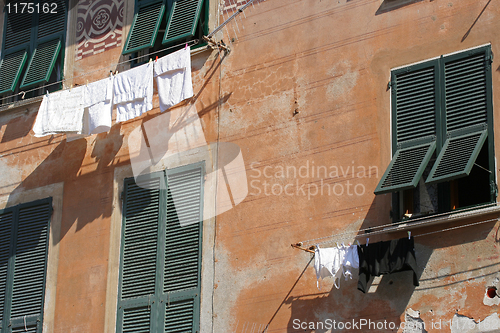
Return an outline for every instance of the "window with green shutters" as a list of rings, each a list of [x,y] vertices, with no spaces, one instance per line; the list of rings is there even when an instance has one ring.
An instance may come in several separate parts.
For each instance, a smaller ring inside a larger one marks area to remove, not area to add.
[[[497,194],[494,163],[491,64],[492,58],[490,45],[455,54],[444,56],[425,62],[392,71],[391,78],[392,130],[393,135],[392,144],[393,158],[375,190],[375,194],[394,193],[393,208],[397,213],[395,217],[400,217],[405,213],[415,213],[411,201],[418,205],[419,198],[424,194],[432,193],[438,209],[432,212],[442,211],[493,202]]]
[[[65,40],[67,9],[66,0],[54,0],[47,6],[47,2],[36,0],[28,3],[16,0],[14,1],[7,1],[4,7],[4,18],[2,56],[0,60],[0,72],[4,74],[0,80],[0,96],[6,96],[21,91],[26,91],[51,83],[55,83],[39,91],[28,92],[26,97],[32,97],[45,92],[44,90],[54,91],[61,86],[55,82],[61,80]],[[31,9],[35,12],[30,14]],[[26,6],[30,4],[30,9]]]
[[[46,271],[49,239],[49,226],[52,209],[52,200],[49,198],[8,208],[0,211],[0,332],[25,332],[42,333]]]
[[[179,333],[199,331],[201,264],[202,221],[204,168],[201,163],[142,176],[136,180],[130,178],[125,180],[123,196],[123,217],[117,321],[117,332],[152,332]]]
[[[208,33],[208,0],[136,0],[134,18],[123,50],[123,54],[140,53],[146,53],[159,50],[184,43],[194,39],[199,39]],[[174,49],[170,49],[166,52],[174,51]]]

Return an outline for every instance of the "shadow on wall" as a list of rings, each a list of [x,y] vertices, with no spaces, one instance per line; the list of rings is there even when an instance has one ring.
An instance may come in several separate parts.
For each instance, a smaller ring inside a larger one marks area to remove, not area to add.
[[[386,13],[403,7],[414,3],[421,2],[424,0],[384,0],[381,5],[376,12],[375,15],[378,15]]]

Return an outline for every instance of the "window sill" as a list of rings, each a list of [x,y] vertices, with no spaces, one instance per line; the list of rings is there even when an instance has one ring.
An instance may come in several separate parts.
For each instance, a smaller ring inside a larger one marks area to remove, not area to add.
[[[0,106],[0,113],[17,110],[19,108],[25,106],[29,106],[33,104],[41,102],[43,98],[43,96],[38,96],[36,97],[30,98],[25,100],[17,101],[10,104]]]
[[[405,222],[399,222],[399,224],[395,226],[388,227],[383,229],[384,232],[394,232],[410,230],[423,227],[439,224],[458,221],[470,218],[474,218],[479,217],[490,214],[496,213],[500,213],[500,207],[496,203],[490,204],[463,211],[453,212],[443,214],[439,214],[439,216],[421,217],[413,220],[409,220]]]

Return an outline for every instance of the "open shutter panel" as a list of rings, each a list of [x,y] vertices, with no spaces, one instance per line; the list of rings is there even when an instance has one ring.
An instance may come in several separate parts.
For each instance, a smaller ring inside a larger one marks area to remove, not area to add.
[[[39,84],[42,84],[48,81],[53,70],[61,48],[61,40],[59,38],[39,44],[36,46],[21,84],[20,88],[25,88]]]
[[[462,177],[469,175],[472,168],[487,137],[487,126],[484,124],[450,132],[438,157],[426,181],[428,183],[433,183],[446,181]]]
[[[0,215],[0,331],[2,326],[4,318],[4,313],[6,297],[7,276],[8,268],[8,263],[10,255],[11,246],[13,218],[13,212],[11,211],[9,212],[5,212]]]
[[[0,94],[8,92],[13,92],[20,78],[22,70],[23,69],[27,59],[27,54],[26,50],[19,50],[19,51],[8,54],[5,55],[1,63],[0,68],[0,72],[3,74],[0,78]]]
[[[18,216],[17,237],[15,252],[15,259],[10,320],[13,330],[27,328],[33,332],[41,332],[42,328],[40,324],[42,319],[43,311],[44,296],[48,246],[48,241],[49,221],[52,209],[50,201],[43,200],[44,202],[20,208]]]
[[[164,38],[162,43],[165,44],[181,40],[188,37],[194,36],[199,18],[201,10],[203,4],[203,0],[174,0],[172,7],[167,18],[167,24]]]
[[[395,113],[397,149],[390,163],[378,185],[374,193],[379,194],[403,190],[416,187],[436,148],[436,110],[436,63],[431,65],[419,66],[402,69],[392,73],[393,115]]]
[[[155,42],[157,34],[165,8],[164,2],[156,2],[154,3],[140,6],[138,11],[135,16],[122,54],[126,54],[139,51],[143,49],[152,47]]]
[[[425,143],[398,149],[377,187],[374,193],[376,194],[380,194],[408,189],[416,187],[420,179],[436,148],[435,138],[429,140]]]

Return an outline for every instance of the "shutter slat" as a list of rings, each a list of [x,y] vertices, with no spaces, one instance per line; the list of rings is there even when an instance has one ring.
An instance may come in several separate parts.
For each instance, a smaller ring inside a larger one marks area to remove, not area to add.
[[[56,12],[52,12],[44,13],[42,9],[39,14],[38,29],[37,38],[40,39],[49,36],[53,34],[65,34],[66,10],[66,4],[65,0],[51,0],[49,4],[52,10],[54,5],[52,4],[56,4]],[[40,3],[40,7],[42,7],[42,3]]]
[[[150,333],[150,325],[151,313],[150,309],[146,306],[147,307],[134,308],[124,309],[123,312],[122,333]]]
[[[125,54],[136,52],[143,49],[153,47],[165,8],[164,2],[156,2],[156,3],[140,6],[132,24],[123,52]]]
[[[163,42],[163,44],[171,43],[189,37],[194,36],[199,18],[203,2],[203,0],[174,0],[173,5],[167,18],[167,24]]]
[[[19,209],[18,229],[14,270],[13,290],[11,312],[11,319],[18,317],[41,314],[43,306],[44,285],[46,269],[46,262],[48,247],[48,224],[51,209],[49,202],[38,205]],[[39,213],[34,214],[35,210]]]
[[[31,39],[32,23],[31,15],[27,15],[26,13],[21,13],[19,9],[18,12],[15,12],[14,7],[16,3],[18,9],[22,7],[20,4],[22,2],[26,3],[26,1],[20,1],[9,1],[11,10],[11,12],[6,14],[7,20],[4,44],[4,50],[7,50],[13,47],[29,43]],[[7,12],[6,8],[3,9]]]
[[[25,88],[31,86],[48,82],[53,70],[61,48],[61,41],[59,38],[52,40],[37,45],[30,60],[25,74],[21,83],[21,88]]]

